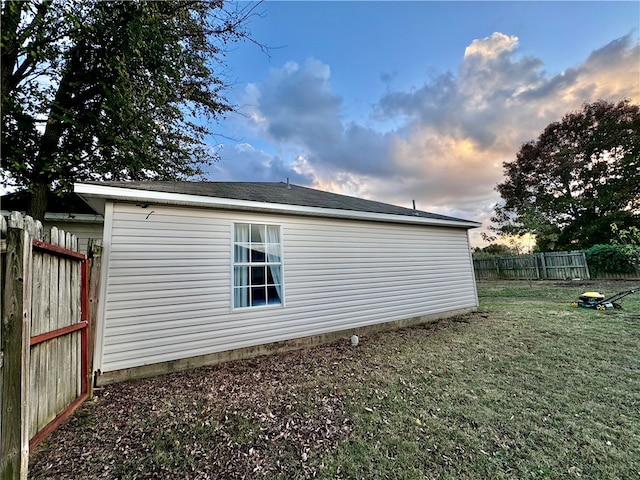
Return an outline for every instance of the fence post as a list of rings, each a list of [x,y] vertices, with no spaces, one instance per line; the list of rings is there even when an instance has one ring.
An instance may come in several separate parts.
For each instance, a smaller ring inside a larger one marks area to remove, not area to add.
[[[31,308],[30,300],[32,275],[31,268],[32,257],[30,230],[35,231],[38,225],[29,217],[24,218],[16,212],[12,212],[9,218],[6,240],[7,245],[2,314],[3,383],[1,405],[0,466],[3,479],[27,479],[29,452],[29,404],[28,400]]]
[[[3,459],[5,458],[4,449],[4,445],[2,440],[4,407],[4,396],[3,392],[4,384],[4,362],[3,323],[4,313],[1,311],[4,304],[3,295],[4,297],[6,274],[5,268],[6,262],[6,240],[7,224],[4,216],[0,215],[0,255],[1,259],[0,274],[0,299],[3,303],[0,306],[0,475],[4,474],[4,466]]]
[[[89,299],[89,377],[89,398],[93,397],[93,357],[95,345],[97,329],[97,316],[99,299],[102,262],[102,249],[101,240],[95,239],[89,239],[87,251],[89,262],[89,283],[88,287]]]
[[[590,279],[590,272],[588,267],[588,263],[586,257],[585,251],[581,251],[581,255],[584,266],[585,271],[586,275],[586,279]]]

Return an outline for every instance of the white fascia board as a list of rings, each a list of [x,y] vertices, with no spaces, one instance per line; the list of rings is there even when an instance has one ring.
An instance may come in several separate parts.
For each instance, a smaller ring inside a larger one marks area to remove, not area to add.
[[[79,194],[95,208],[96,203],[107,199],[117,201],[122,201],[198,207],[286,214],[364,220],[381,222],[415,224],[464,228],[474,228],[481,227],[480,223],[471,221],[438,219],[415,216],[387,214],[338,209],[334,209],[275,203],[250,201],[216,197],[201,196],[188,194],[173,193],[89,184],[75,183],[74,192]]]
[[[50,221],[65,221],[83,223],[97,223],[101,224],[104,223],[104,219],[102,215],[84,214],[62,213],[45,213],[45,220]]]
[[[45,221],[65,221],[83,223],[88,223],[101,224],[105,221],[102,215],[86,214],[62,213],[57,213],[45,212]],[[5,210],[0,210],[0,214],[3,216],[8,216],[12,212]],[[25,212],[23,211],[20,213],[25,214]]]

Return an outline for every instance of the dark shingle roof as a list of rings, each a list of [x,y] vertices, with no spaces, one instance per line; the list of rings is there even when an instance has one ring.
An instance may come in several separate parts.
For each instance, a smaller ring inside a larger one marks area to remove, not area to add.
[[[147,181],[123,181],[121,182],[86,182],[91,184],[114,187],[169,193],[190,195],[279,204],[363,212],[409,216],[451,221],[467,221],[462,219],[397,206],[375,201],[337,194],[300,186],[279,182],[195,182]]]
[[[59,195],[52,192],[48,192],[47,197],[47,213],[54,213],[79,214],[86,214],[95,215],[96,213],[92,208],[75,193],[64,193]],[[0,209],[7,211],[18,211],[23,212],[27,210],[31,197],[31,193],[26,190],[21,190],[4,195],[0,199]]]

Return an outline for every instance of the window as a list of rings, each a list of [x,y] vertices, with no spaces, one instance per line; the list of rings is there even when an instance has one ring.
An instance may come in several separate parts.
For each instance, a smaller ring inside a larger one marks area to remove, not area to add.
[[[259,224],[237,223],[234,227],[233,277],[233,308],[251,307],[269,305],[282,305],[282,274],[280,226]]]

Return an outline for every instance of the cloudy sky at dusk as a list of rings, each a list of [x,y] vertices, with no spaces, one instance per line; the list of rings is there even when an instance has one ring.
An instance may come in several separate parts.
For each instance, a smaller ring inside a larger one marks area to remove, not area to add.
[[[213,128],[219,134],[210,141],[221,146],[221,160],[211,170],[211,181],[290,181],[297,184],[409,207],[414,198],[419,209],[488,223],[494,204],[500,200],[494,188],[502,179],[502,162],[513,160],[521,144],[536,137],[551,122],[598,99],[640,101],[640,2],[266,2],[249,24],[253,39],[271,48],[268,55],[251,43],[233,47],[226,57],[233,86],[227,97],[240,111]],[[479,231],[472,232],[472,244],[480,245]]]

